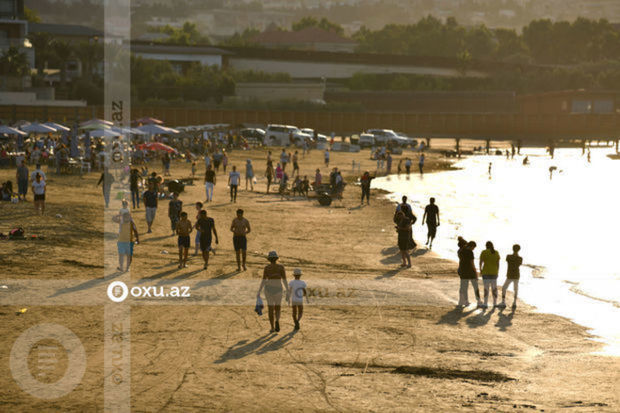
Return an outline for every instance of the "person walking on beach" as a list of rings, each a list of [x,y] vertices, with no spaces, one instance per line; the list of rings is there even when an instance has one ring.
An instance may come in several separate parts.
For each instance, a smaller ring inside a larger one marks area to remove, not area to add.
[[[44,172],[42,171],[41,166],[39,163],[37,163],[34,171],[30,174],[30,178],[33,183],[36,179],[36,175],[39,174],[44,182],[45,180],[46,182],[46,176]]]
[[[423,175],[424,171],[423,173],[425,158],[425,157],[424,153],[422,153],[419,158],[419,163],[418,163],[420,174]]]
[[[407,203],[408,198],[406,197],[408,196],[402,196],[402,203],[397,205],[395,213],[396,212],[402,211],[404,213],[406,217],[412,220],[412,224],[416,222],[417,221],[417,217],[413,214],[411,206]],[[395,224],[396,223],[396,219],[394,219]]]
[[[366,171],[362,176],[360,180],[361,186],[361,203],[363,206],[364,200],[365,196],[366,197],[367,203],[369,206],[369,201],[370,191],[371,181],[376,177],[370,175],[369,171]]]
[[[313,185],[315,189],[320,185],[322,184],[322,176],[319,169],[317,167],[315,175],[315,180],[313,184]]]
[[[182,210],[182,202],[178,198],[178,193],[174,191],[173,198],[169,201],[168,210],[168,214],[171,224],[172,235],[174,236],[176,233],[176,228],[179,221]]]
[[[116,270],[124,272],[128,271],[132,261],[134,242],[134,234],[135,236],[135,242],[139,243],[139,235],[135,224],[131,217],[131,215],[127,210],[121,215],[113,218],[114,221],[119,222],[119,233],[117,243],[117,247],[119,258],[119,266]],[[126,262],[126,266],[124,266],[125,260]]]
[[[386,173],[388,176],[391,172],[393,157],[392,159],[391,152],[389,151],[387,152],[386,161]]]
[[[514,253],[507,255],[506,259],[507,263],[507,276],[502,288],[502,302],[497,306],[500,308],[506,308],[505,299],[507,290],[510,284],[513,283],[514,295],[512,309],[515,310],[517,306],[518,287],[520,276],[520,267],[523,261],[522,257],[519,256],[520,246],[516,243],[512,248]]]
[[[253,191],[253,184],[254,174],[253,167],[252,163],[250,159],[247,159],[246,164],[245,180],[246,192],[248,189],[248,181],[250,184],[251,191]]]
[[[267,189],[266,193],[269,194],[269,190],[274,177],[274,172],[272,166],[268,165],[265,172],[265,176],[267,180]]]
[[[292,177],[296,176],[295,175],[296,172],[298,177],[299,176],[300,170],[298,162],[298,151],[295,151],[292,157],[293,166],[293,170]]]
[[[324,161],[325,165],[328,169],[329,166],[330,158],[330,153],[329,149],[326,148],[324,154]]]
[[[105,204],[105,207],[108,208],[110,199],[111,187],[115,180],[112,174],[111,175],[106,169],[101,175],[99,181],[97,182],[97,186],[103,183],[102,187]]]
[[[130,187],[132,203],[132,208],[135,209],[140,207],[140,203],[139,184],[141,180],[139,169],[133,168],[130,173]]]
[[[17,169],[16,174],[16,178],[18,189],[18,199],[26,201],[26,196],[29,184],[29,171],[25,160],[22,160]]]
[[[212,232],[215,237],[215,241],[216,245],[219,244],[218,236],[216,231],[215,224],[213,218],[207,216],[206,210],[201,210],[199,213],[199,218],[194,226],[200,233],[200,247],[202,254],[204,262],[203,270],[208,268],[209,254],[211,249],[212,241]]]
[[[194,255],[198,255],[198,251],[200,246],[200,233],[199,229],[196,230],[195,241],[195,248]],[[201,202],[196,202],[195,205],[196,212],[197,212],[196,216],[196,220],[197,222],[200,217],[200,211],[202,211],[203,205]]]
[[[216,175],[213,169],[212,165],[209,165],[205,172],[205,176],[204,181],[206,198],[206,202],[212,202],[213,195],[214,191],[214,187],[216,183]]]
[[[401,267],[411,268],[411,259],[409,251],[415,248],[415,243],[412,243],[412,231],[411,229],[412,223],[411,219],[406,216],[402,210],[397,212],[395,220],[397,225],[396,228],[398,236],[398,247],[401,254],[402,261]]]
[[[44,215],[45,205],[46,183],[42,178],[41,175],[37,173],[35,177],[35,180],[32,184],[33,191],[34,197],[34,205],[35,211],[37,211],[40,215]]]
[[[498,295],[497,286],[497,279],[499,270],[500,254],[495,250],[491,241],[487,241],[485,250],[480,255],[479,261],[480,271],[483,279],[484,293],[484,302],[483,307],[484,309],[488,308],[488,303],[489,289],[492,289],[494,307],[496,307]]]
[[[288,160],[288,156],[284,148],[283,148],[281,153],[280,156],[280,163],[283,171],[285,171]]]
[[[245,272],[246,268],[247,236],[251,231],[249,220],[243,217],[244,212],[241,208],[236,211],[236,215],[231,224],[230,231],[233,232],[233,245],[236,253],[237,271],[241,271],[241,263]]]
[[[308,305],[309,301],[306,289],[307,286],[305,282],[301,280],[302,272],[300,268],[295,268],[293,272],[294,279],[289,284],[290,297],[289,298],[292,309],[292,315],[294,323],[294,330],[300,330],[300,321],[303,315],[303,299],[305,295]]]
[[[401,158],[398,163],[397,168],[397,173],[400,177],[400,175],[402,171],[402,167],[403,159]]]
[[[145,207],[145,214],[147,226],[147,233],[153,233],[151,228],[156,215],[158,200],[158,196],[157,192],[153,183],[149,183],[149,189],[143,193],[143,200]]]
[[[238,186],[240,183],[240,173],[236,171],[236,167],[237,166],[233,165],[232,170],[229,174],[228,184],[230,187],[230,198],[231,202],[235,202],[236,204],[236,201]]]
[[[259,286],[257,297],[259,297],[263,289],[265,290],[265,296],[268,306],[268,315],[271,328],[270,331],[271,333],[280,331],[279,319],[280,319],[282,295],[285,288],[288,297],[289,295],[289,289],[286,278],[285,269],[283,265],[277,263],[278,255],[276,251],[270,251],[267,258],[270,262],[264,269],[263,277]]]
[[[187,267],[187,261],[188,253],[190,246],[190,235],[193,228],[191,223],[188,219],[188,214],[185,212],[181,212],[179,221],[176,227],[176,232],[178,236],[179,260],[179,264],[178,268],[183,268]]]
[[[412,162],[410,158],[406,158],[405,164],[406,174],[409,175],[410,173]]]
[[[275,179],[274,183],[280,182],[282,179],[284,173],[279,163],[278,162],[275,171]]]
[[[473,252],[476,246],[476,243],[472,241],[468,242],[459,236],[458,243],[458,255],[459,261],[458,274],[460,278],[459,299],[458,306],[466,307],[470,304],[468,300],[468,291],[469,283],[471,283],[474,291],[478,306],[478,309],[482,307],[478,285],[477,274],[474,259],[474,254]]]
[[[431,196],[430,200],[430,204],[426,206],[423,216],[422,225],[426,222],[428,230],[427,237],[426,245],[428,245],[430,250],[432,248],[432,244],[434,239],[436,235],[436,230],[440,223],[439,214],[439,210],[435,202],[435,198]]]
[[[224,175],[226,172],[226,171],[228,163],[228,158],[227,154],[225,150],[223,150],[222,153],[222,157],[221,161],[223,169]]]

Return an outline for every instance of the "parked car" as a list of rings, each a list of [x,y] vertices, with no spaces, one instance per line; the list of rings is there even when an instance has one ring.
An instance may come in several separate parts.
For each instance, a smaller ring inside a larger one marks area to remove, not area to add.
[[[297,146],[301,146],[304,140],[307,139],[312,140],[312,136],[303,132],[297,127],[289,125],[285,125],[269,124],[265,132],[264,142],[266,145],[287,146],[293,143]]]
[[[386,145],[389,143],[394,144],[401,146],[406,146],[411,144],[410,139],[406,137],[401,136],[397,134],[392,130],[386,129],[369,129],[366,133],[373,135],[377,144],[381,144]]]
[[[328,140],[327,136],[323,134],[318,133],[316,143],[323,142],[327,142]],[[312,140],[314,141],[314,130],[310,128],[303,128],[302,127],[301,132],[311,135],[309,136],[312,136]]]
[[[264,141],[265,135],[265,131],[261,129],[257,128],[248,128],[240,130],[240,134],[241,136],[248,141],[248,143],[255,145],[262,145]]]
[[[401,138],[405,140],[406,140],[407,144],[402,146],[405,146],[410,145],[412,148],[417,147],[418,143],[419,142],[415,139],[408,136],[404,133],[400,132],[396,132],[397,135]]]
[[[370,147],[375,146],[376,141],[374,135],[366,133],[363,133],[359,135],[358,143],[361,148],[366,147]]]

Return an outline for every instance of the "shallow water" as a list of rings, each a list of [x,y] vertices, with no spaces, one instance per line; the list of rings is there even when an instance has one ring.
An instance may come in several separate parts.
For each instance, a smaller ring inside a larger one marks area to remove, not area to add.
[[[450,259],[456,260],[456,238],[460,235],[479,244],[475,251],[476,263],[486,241],[490,240],[503,257],[498,284],[504,284],[506,264],[504,260],[514,243],[519,243],[524,261],[520,284],[519,298],[545,312],[553,313],[567,317],[587,327],[606,343],[604,354],[620,355],[620,253],[617,238],[620,233],[620,197],[619,193],[620,161],[607,158],[606,154],[615,152],[609,148],[592,148],[590,164],[581,153],[581,149],[556,149],[553,161],[542,149],[522,149],[522,155],[508,161],[505,156],[477,155],[458,161],[455,166],[462,169],[423,175],[417,174],[385,177],[373,180],[373,186],[390,191],[394,201],[407,194],[418,218],[413,232],[416,239],[426,241],[426,228],[421,226],[423,209],[433,195],[440,209],[441,222],[433,250]],[[530,165],[522,166],[523,155],[529,155]],[[553,166],[557,167],[550,180],[549,168]],[[489,163],[493,163],[491,176],[488,171]]]

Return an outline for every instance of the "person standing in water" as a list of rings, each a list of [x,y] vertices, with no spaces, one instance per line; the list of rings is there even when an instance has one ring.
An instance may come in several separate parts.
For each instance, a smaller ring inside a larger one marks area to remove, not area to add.
[[[506,279],[502,288],[502,302],[497,306],[500,308],[506,308],[505,299],[507,290],[510,284],[513,283],[514,295],[512,309],[515,310],[517,306],[518,286],[520,275],[520,267],[523,261],[522,257],[518,254],[520,250],[520,246],[516,243],[512,248],[514,253],[507,255],[506,259],[508,266]]]
[[[264,269],[263,277],[259,286],[257,297],[261,294],[262,290],[265,289],[265,296],[268,306],[268,314],[271,327],[270,332],[280,332],[280,327],[279,323],[283,290],[283,285],[286,290],[286,296],[289,296],[289,289],[286,278],[285,269],[283,265],[277,263],[278,255],[276,251],[270,251],[267,258],[270,262]]]
[[[483,279],[484,293],[484,302],[483,307],[484,309],[488,308],[488,304],[489,289],[492,289],[494,307],[496,307],[498,295],[497,286],[497,280],[499,269],[500,255],[494,248],[492,241],[487,241],[485,250],[480,255],[479,261],[480,271]]]
[[[432,244],[434,239],[436,235],[436,228],[440,225],[439,210],[435,202],[435,198],[431,196],[430,200],[430,204],[426,206],[424,212],[422,222],[422,226],[426,222],[428,230],[426,246],[427,244],[431,250],[432,248]]]
[[[458,274],[460,278],[459,299],[458,306],[466,307],[470,304],[468,300],[468,291],[469,283],[471,283],[474,291],[478,306],[478,309],[482,307],[478,285],[477,274],[474,259],[474,254],[473,252],[476,246],[476,243],[472,241],[468,242],[461,237],[458,238],[458,255],[459,261]]]

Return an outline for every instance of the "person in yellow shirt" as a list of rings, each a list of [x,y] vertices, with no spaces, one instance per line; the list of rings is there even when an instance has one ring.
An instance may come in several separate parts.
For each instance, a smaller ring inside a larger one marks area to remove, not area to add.
[[[482,307],[484,309],[488,308],[488,303],[489,289],[492,289],[494,307],[497,307],[498,290],[497,292],[497,281],[499,269],[500,257],[499,253],[495,250],[492,241],[487,241],[485,250],[480,255],[479,263],[480,271],[483,279],[484,293],[484,303]]]
[[[117,247],[119,256],[119,266],[116,270],[123,272],[128,271],[132,260],[134,240],[133,236],[135,235],[135,242],[139,243],[139,235],[135,224],[133,221],[129,212],[125,212],[121,215],[114,218],[115,221],[119,222],[119,234],[117,243]],[[126,267],[124,268],[125,258],[126,260]]]

